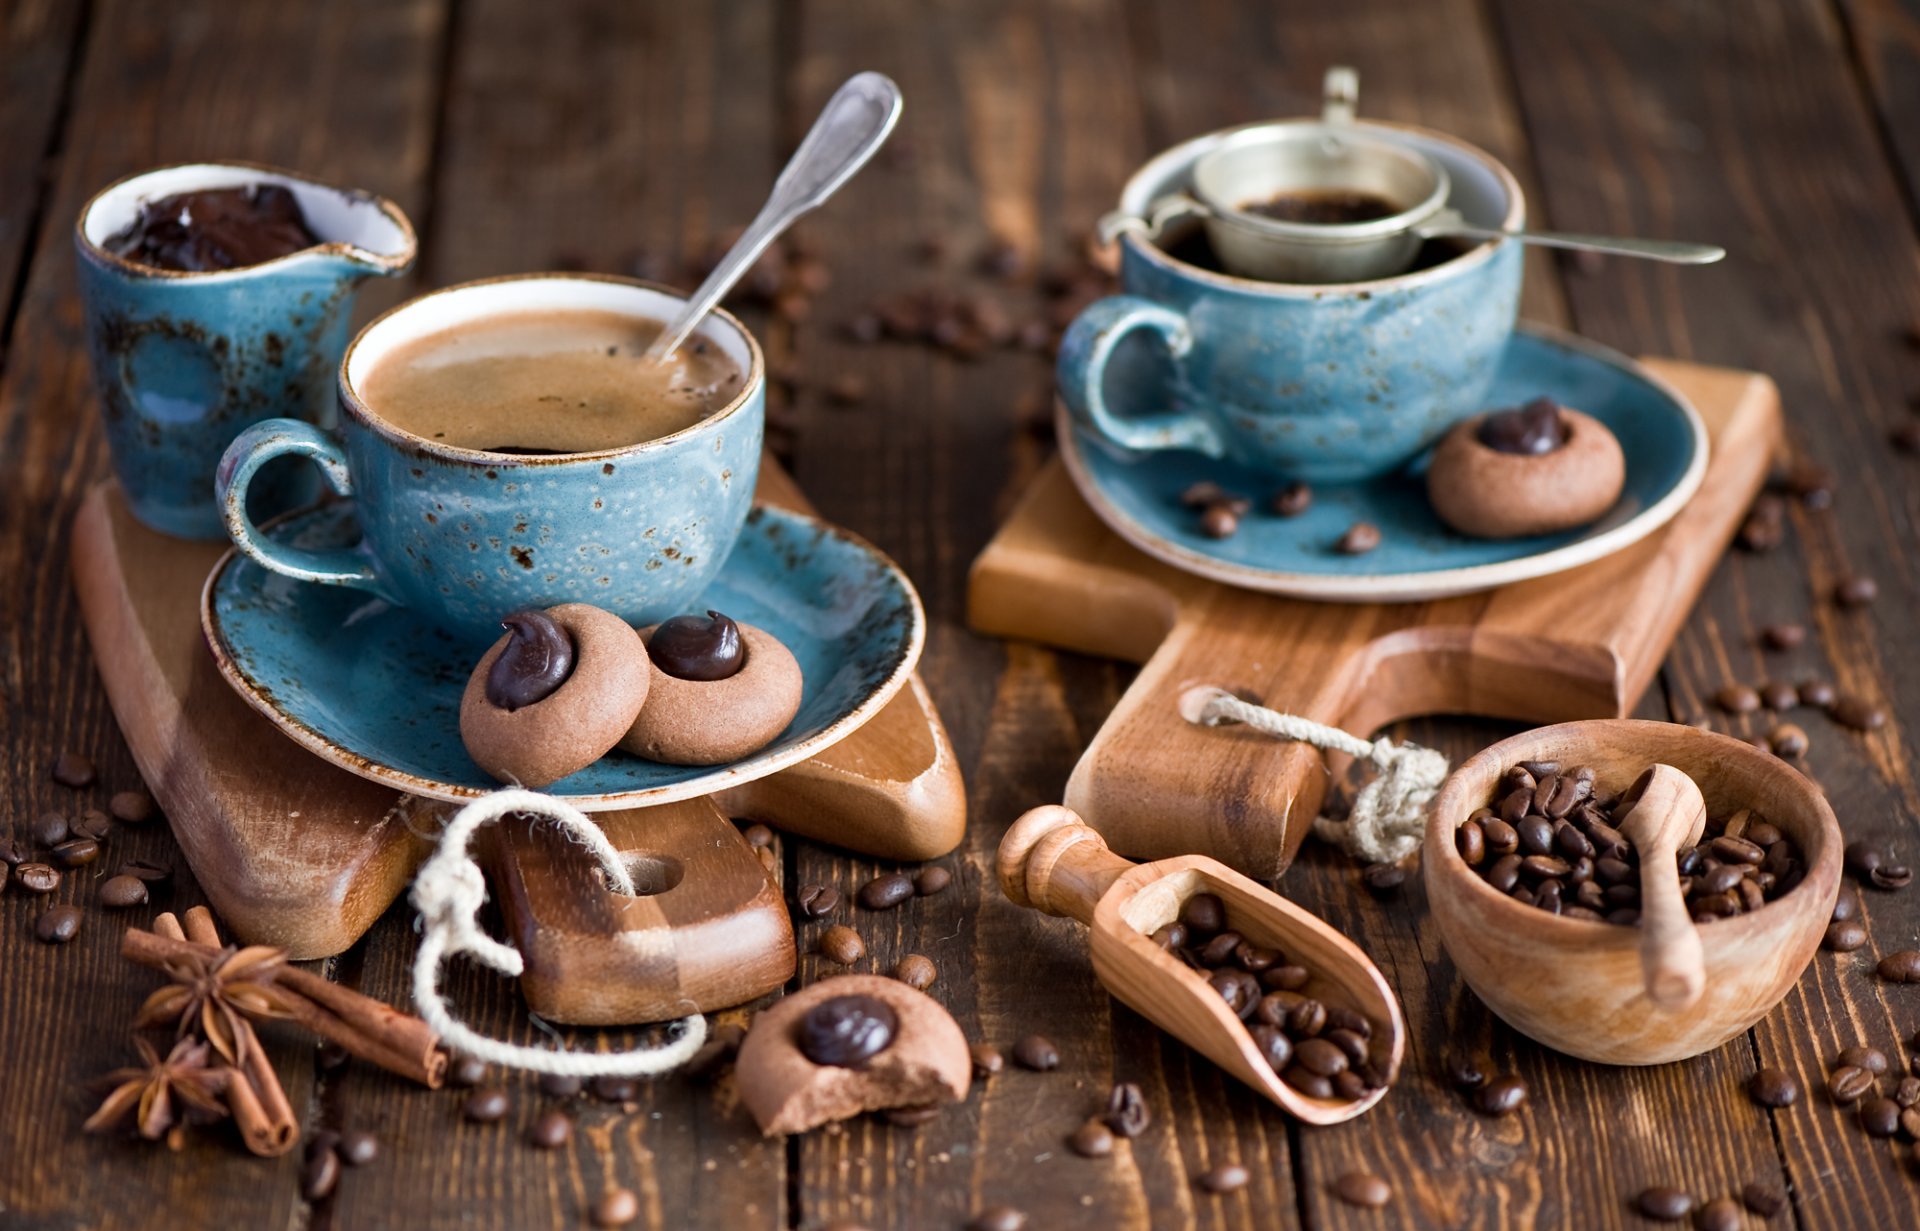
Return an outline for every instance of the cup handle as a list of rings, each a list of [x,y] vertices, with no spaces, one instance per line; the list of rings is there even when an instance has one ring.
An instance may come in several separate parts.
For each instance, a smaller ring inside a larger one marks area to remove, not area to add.
[[[353,491],[344,453],[326,433],[306,421],[287,418],[261,420],[240,433],[226,449],[216,470],[214,494],[230,539],[244,553],[269,571],[310,582],[368,590],[392,601],[393,597],[377,578],[365,553],[353,548],[309,550],[277,542],[262,534],[246,513],[246,496],[253,477],[264,464],[283,455],[307,456],[317,463],[328,486],[344,497]]]
[[[1133,418],[1114,415],[1106,404],[1104,389],[1107,366],[1118,344],[1137,328],[1157,332],[1176,363],[1187,355],[1193,342],[1186,317],[1152,301],[1129,295],[1115,295],[1093,302],[1075,319],[1063,338],[1057,363],[1057,380],[1060,394],[1076,424],[1121,447],[1142,452],[1173,449],[1191,449],[1216,458],[1224,455],[1224,446],[1214,426],[1195,412],[1185,411]]]

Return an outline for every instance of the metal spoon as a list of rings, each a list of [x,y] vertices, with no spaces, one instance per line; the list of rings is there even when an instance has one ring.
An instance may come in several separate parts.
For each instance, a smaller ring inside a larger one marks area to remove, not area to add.
[[[901,114],[902,100],[898,85],[878,72],[863,72],[849,79],[834,94],[777,180],[766,204],[723,259],[647,349],[644,358],[658,363],[668,357],[692,332],[774,240],[799,217],[822,204],[858,170],[885,141]]]
[[[1470,225],[1458,211],[1444,208],[1413,228],[1413,232],[1423,238],[1466,237],[1485,239],[1509,238],[1518,242],[1549,247],[1663,261],[1682,264],[1707,264],[1719,261],[1727,254],[1720,246],[1688,242],[1609,237],[1584,234],[1537,231],[1512,231]]]

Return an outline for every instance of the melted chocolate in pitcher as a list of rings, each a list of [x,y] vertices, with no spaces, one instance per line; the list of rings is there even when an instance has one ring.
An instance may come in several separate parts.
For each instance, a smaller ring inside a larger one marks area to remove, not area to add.
[[[261,264],[322,243],[308,225],[293,192],[279,184],[255,184],[236,187],[198,190],[143,202],[134,221],[127,228],[109,237],[102,246],[112,254],[157,268],[183,272],[213,272]]]

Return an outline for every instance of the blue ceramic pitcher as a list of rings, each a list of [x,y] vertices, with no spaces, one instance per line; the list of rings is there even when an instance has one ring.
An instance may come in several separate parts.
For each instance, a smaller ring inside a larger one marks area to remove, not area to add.
[[[355,292],[368,277],[398,275],[411,266],[417,248],[413,228],[395,204],[372,194],[329,186],[282,170],[241,163],[202,163],[161,168],[118,181],[95,196],[79,214],[75,237],[91,357],[117,478],[136,517],[155,530],[186,538],[218,540],[227,536],[214,491],[215,467],[228,444],[246,427],[265,418],[288,417],[328,426],[334,419],[336,369],[348,339]],[[221,271],[187,272],[157,268],[111,253],[105,244],[135,221],[143,203],[188,191],[264,184],[282,185],[292,192],[319,245],[261,264]],[[313,500],[319,490],[312,469],[290,462],[271,469],[254,485],[250,510],[261,518]]]

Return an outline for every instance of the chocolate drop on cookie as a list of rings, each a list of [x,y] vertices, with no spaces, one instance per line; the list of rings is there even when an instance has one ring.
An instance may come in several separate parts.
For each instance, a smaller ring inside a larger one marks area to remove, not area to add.
[[[1569,432],[1556,404],[1550,399],[1541,396],[1516,409],[1494,412],[1487,415],[1477,432],[1479,442],[1495,452],[1534,456],[1550,453],[1562,447],[1569,439]]]
[[[261,264],[317,245],[321,242],[308,226],[294,193],[278,184],[258,184],[183,193],[143,203],[135,221],[126,229],[110,237],[103,246],[116,255],[159,268],[187,272],[211,272]]]
[[[571,637],[553,618],[542,611],[529,609],[509,615],[501,622],[511,636],[489,672],[484,691],[488,702],[509,712],[545,700],[562,686],[573,669],[575,653]]]
[[[709,610],[706,617],[691,615],[675,617],[659,624],[648,644],[649,654],[654,664],[667,675],[690,681],[715,681],[728,678],[739,672],[745,661],[745,650],[736,623],[719,612]]]
[[[866,1061],[883,1051],[893,1042],[898,1025],[896,1015],[888,1005],[872,996],[848,995],[826,1000],[809,1011],[800,1022],[798,1043],[802,1053],[816,1064],[848,1068],[864,1067]]]

